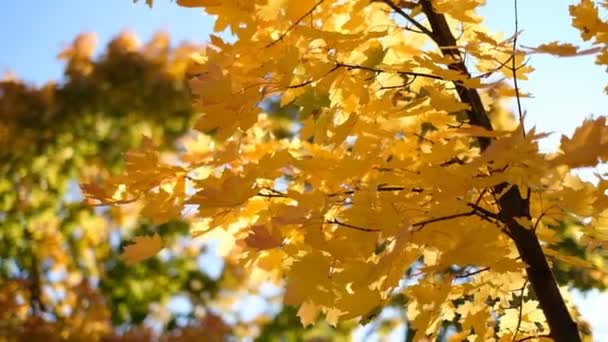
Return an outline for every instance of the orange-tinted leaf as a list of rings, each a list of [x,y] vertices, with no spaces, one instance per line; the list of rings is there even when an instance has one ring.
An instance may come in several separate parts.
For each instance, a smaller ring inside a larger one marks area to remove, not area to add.
[[[264,225],[257,225],[252,227],[250,233],[244,240],[249,247],[258,249],[259,250],[263,250],[275,248],[281,246],[283,239],[279,232],[275,229],[271,231],[269,228]]]
[[[157,234],[151,236],[137,236],[133,238],[133,244],[125,246],[121,258],[124,262],[130,265],[134,264],[152,257],[158,253],[164,246],[162,238]]]
[[[583,55],[594,54],[600,52],[602,48],[598,47],[588,49],[580,50],[579,47],[569,43],[562,43],[555,41],[553,42],[539,45],[538,47],[528,47],[532,52],[539,53],[545,53],[555,55],[562,57],[578,56]]]
[[[196,7],[215,6],[220,6],[221,4],[221,0],[177,0],[177,4],[180,6],[185,7]]]
[[[300,307],[298,311],[297,315],[300,319],[303,326],[305,327],[314,323],[320,311],[318,306],[311,301],[305,301]]]
[[[563,153],[551,161],[555,164],[566,164],[573,168],[591,166],[595,166],[598,162],[598,158],[602,157],[605,158],[608,154],[608,130],[605,117],[600,117],[595,120],[585,120],[583,124],[575,130],[572,139],[562,135],[560,148]]]

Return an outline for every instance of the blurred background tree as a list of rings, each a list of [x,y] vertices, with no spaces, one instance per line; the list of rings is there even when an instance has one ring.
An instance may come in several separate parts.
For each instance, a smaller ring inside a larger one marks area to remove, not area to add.
[[[142,47],[133,34],[125,33],[111,41],[101,55],[93,57],[96,39],[92,34],[82,34],[58,57],[65,61],[65,77],[60,83],[50,83],[38,88],[7,78],[0,83],[0,251],[0,334],[8,338],[24,339],[51,334],[57,338],[78,339],[98,338],[114,333],[114,328],[138,325],[151,316],[154,303],[165,304],[168,299],[186,290],[201,303],[204,299],[203,292],[211,296],[216,292],[216,282],[201,270],[192,254],[199,255],[201,249],[176,257],[169,255],[129,269],[118,259],[121,246],[133,233],[158,232],[171,241],[187,231],[189,226],[183,222],[171,222],[159,227],[135,219],[137,208],[126,208],[119,213],[81,203],[77,179],[99,177],[103,168],[120,169],[123,152],[140,144],[144,135],[169,147],[186,131],[194,114],[190,104],[185,75],[190,53],[196,47],[185,44],[171,49],[168,35],[159,34]]]

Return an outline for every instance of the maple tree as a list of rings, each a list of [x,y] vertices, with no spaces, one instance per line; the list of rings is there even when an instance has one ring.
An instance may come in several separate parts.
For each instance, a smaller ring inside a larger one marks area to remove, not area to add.
[[[212,340],[261,334],[267,338],[287,334],[298,336],[339,336],[339,332],[320,325],[314,329],[301,329],[291,309],[259,312],[252,323],[237,316],[231,306],[254,293],[243,279],[242,266],[226,257],[218,274],[213,275],[200,266],[199,257],[209,258],[212,252],[206,242],[183,238],[188,234],[189,224],[186,220],[173,220],[159,224],[138,216],[144,208],[136,203],[108,210],[82,202],[75,184],[77,177],[102,178],[107,169],[118,171],[124,168],[122,154],[144,141],[160,141],[159,151],[170,159],[172,146],[179,145],[195,113],[190,101],[186,72],[191,61],[188,55],[201,47],[188,44],[171,45],[168,35],[160,33],[142,45],[133,33],[125,32],[110,41],[105,49],[94,55],[96,36],[89,33],[79,35],[59,56],[65,63],[65,74],[61,82],[49,82],[41,86],[32,86],[9,75],[0,82],[0,143],[12,149],[0,149],[0,341],[71,340],[141,340],[188,341],[194,336],[203,334]],[[178,295],[192,306],[191,312],[169,310],[167,303]],[[288,114],[272,108],[277,124],[276,134],[287,134],[283,127]],[[133,263],[156,252],[160,242],[167,247],[164,257]],[[144,251],[136,249],[139,241],[151,242]],[[279,300],[276,295],[264,297],[269,302]],[[350,325],[340,329],[346,336],[351,330]],[[223,319],[232,317],[230,325]]]
[[[397,292],[407,298],[407,318],[415,334],[412,340],[435,339],[443,322],[458,322],[457,339],[516,341],[529,340],[581,341],[573,309],[552,275],[550,263],[569,263],[604,275],[601,266],[551,247],[560,242],[560,224],[575,232],[569,239],[589,252],[605,255],[606,178],[601,174],[596,185],[582,180],[572,171],[582,167],[593,167],[607,158],[607,129],[605,117],[585,120],[571,137],[563,137],[557,152],[540,153],[537,142],[547,135],[526,127],[519,100],[516,127],[503,127],[487,113],[493,99],[487,94],[496,90],[502,99],[526,96],[517,85],[534,71],[525,61],[528,54],[547,53],[559,56],[597,54],[596,63],[606,65],[608,23],[599,15],[606,2],[581,0],[569,7],[573,25],[592,46],[585,50],[568,43],[553,42],[524,50],[517,45],[518,32],[506,39],[485,30],[476,11],[484,0],[451,1],[443,0],[396,1],[392,0],[267,0],[252,1],[177,0],[180,6],[201,7],[216,18],[215,31],[231,30],[237,40],[229,43],[213,34],[205,51],[196,56],[198,76],[191,81],[195,106],[202,114],[194,126],[201,134],[177,163],[162,162],[150,143],[137,150],[124,173],[111,176],[101,185],[83,184],[87,197],[111,205],[137,200],[158,209],[147,213],[158,222],[180,215],[185,207],[196,208],[194,235],[218,231],[232,239],[252,277],[274,281],[285,279],[284,303],[296,306],[303,325],[312,324],[321,313],[329,323],[371,316]],[[299,107],[292,137],[276,137],[259,103],[271,98]],[[406,287],[400,282],[407,270],[415,269]],[[511,82],[493,81],[497,75]]]
[[[158,225],[186,215],[193,221],[192,235],[221,234],[251,281],[286,282],[285,304],[297,306],[302,323],[309,325],[322,316],[331,324],[352,319],[369,319],[398,295],[407,301],[407,317],[413,340],[436,339],[447,321],[458,325],[455,339],[499,340],[510,341],[551,338],[557,341],[580,341],[575,311],[554,280],[550,264],[569,264],[586,269],[596,282],[604,282],[606,189],[606,179],[600,174],[597,185],[582,181],[572,170],[595,166],[606,159],[606,118],[587,119],[570,138],[563,136],[558,152],[540,153],[537,142],[546,135],[527,128],[520,108],[515,126],[490,112],[499,99],[526,97],[517,84],[534,70],[524,62],[529,53],[548,53],[560,56],[597,53],[597,64],[606,65],[607,24],[599,13],[606,3],[582,0],[570,7],[573,25],[592,46],[583,50],[571,44],[553,42],[527,49],[518,48],[517,34],[505,39],[484,29],[475,10],[484,1],[298,0],[178,0],[179,6],[202,7],[216,18],[216,31],[231,30],[237,41],[230,43],[214,35],[208,48],[195,55],[191,85],[196,109],[203,113],[194,126],[200,133],[187,140],[179,158],[163,158],[151,138],[126,155],[124,172],[82,184],[88,202],[107,205],[142,204],[142,214]],[[136,239],[123,258],[134,262],[154,254],[165,245],[156,235]],[[297,106],[293,122],[280,122],[267,115],[260,104],[273,99],[283,106]],[[565,231],[580,255],[567,254]],[[128,99],[141,89],[122,93]],[[494,81],[498,75],[512,82]]]

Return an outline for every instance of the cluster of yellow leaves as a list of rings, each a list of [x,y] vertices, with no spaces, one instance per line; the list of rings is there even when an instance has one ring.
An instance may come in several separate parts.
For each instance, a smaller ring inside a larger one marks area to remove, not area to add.
[[[189,7],[202,7],[217,18],[215,30],[230,28],[238,40],[230,44],[213,35],[206,51],[198,56],[197,77],[191,82],[201,116],[195,127],[202,133],[188,144],[194,149],[185,152],[179,167],[161,163],[149,147],[127,157],[127,172],[113,183],[124,186],[123,192],[110,194],[85,185],[86,194],[108,204],[120,203],[125,194],[134,194],[164,213],[163,201],[156,200],[167,181],[184,186],[175,179],[185,179],[187,191],[166,191],[165,199],[174,197],[172,216],[180,206],[196,206],[199,220],[196,233],[224,230],[234,237],[233,248],[241,250],[242,264],[270,279],[286,278],[285,304],[300,305],[299,315],[305,325],[312,323],[321,312],[332,325],[341,320],[371,316],[397,291],[409,298],[408,316],[420,337],[434,338],[442,320],[461,316],[464,338],[472,333],[477,340],[485,340],[497,334],[507,341],[519,333],[537,334],[544,321],[535,302],[523,303],[523,314],[514,319],[516,296],[513,287],[523,286],[522,268],[517,252],[495,215],[499,210],[496,195],[490,189],[504,183],[518,186],[524,198],[531,197],[531,219],[520,221],[548,241],[552,235],[550,225],[563,220],[585,226],[582,217],[597,217],[608,208],[604,192],[571,176],[568,169],[594,165],[605,156],[606,124],[604,118],[586,121],[571,138],[563,138],[559,154],[549,155],[538,152],[538,140],[546,135],[522,130],[486,132],[463,122],[462,113],[470,109],[452,88],[454,83],[483,91],[499,86],[482,82],[487,76],[501,71],[507,79],[515,76],[506,63],[514,57],[519,80],[534,69],[524,64],[524,52],[511,56],[513,38],[501,41],[481,28],[475,10],[483,1],[431,1],[435,9],[462,23],[463,34],[456,43],[476,60],[478,75],[466,75],[452,68],[453,58],[442,56],[423,33],[404,29],[385,1],[293,0],[190,0],[177,3]],[[271,98],[300,109],[293,137],[279,139],[272,134],[272,119],[260,112],[260,102]],[[553,43],[537,47],[534,51],[568,55],[580,53],[575,47]],[[128,251],[128,260],[138,260],[157,248],[137,244]],[[418,281],[404,289],[399,285],[405,271],[412,266],[418,271]],[[589,1],[582,1],[574,16],[584,25],[589,22]],[[482,153],[476,146],[476,137],[493,137],[493,143]],[[584,238],[596,242],[598,228],[588,224]],[[486,270],[454,276],[452,268]],[[584,28],[593,35],[600,35],[600,24]],[[453,300],[471,295],[472,301],[459,305]],[[500,85],[503,95],[515,96],[510,92]],[[412,17],[421,12],[414,5]],[[500,330],[492,323],[498,318]]]
[[[149,258],[157,254],[163,247],[163,242],[159,235],[157,234],[151,236],[142,236],[134,237],[133,244],[126,246],[123,253],[120,257],[128,264],[133,264],[138,262]]]
[[[576,28],[580,31],[581,37],[584,41],[591,41],[599,51],[596,58],[596,64],[601,65],[608,66],[608,23],[600,13],[600,7],[604,10],[608,9],[608,4],[604,1],[598,2],[590,0],[580,0],[577,4],[570,5],[570,14],[572,18],[572,26]],[[608,93],[608,86],[604,91]]]

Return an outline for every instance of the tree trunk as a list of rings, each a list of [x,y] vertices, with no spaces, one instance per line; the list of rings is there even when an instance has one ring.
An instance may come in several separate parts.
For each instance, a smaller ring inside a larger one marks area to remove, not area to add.
[[[506,226],[506,231],[514,242],[522,259],[527,264],[526,271],[530,283],[538,299],[551,331],[550,335],[556,342],[575,342],[580,341],[577,325],[570,315],[546,259],[534,230],[522,226],[513,218],[518,217],[530,217],[528,200],[521,197],[519,189],[515,186],[511,186],[500,198],[498,203],[500,208],[499,218]],[[421,0],[421,4],[432,30],[432,38],[438,45],[443,55],[452,57],[456,61],[448,67],[470,76],[459,51],[456,47],[456,41],[443,14],[437,13],[433,10],[431,0]],[[468,104],[472,107],[467,113],[470,123],[492,131],[490,121],[477,90],[467,88],[458,82],[454,82],[458,94],[462,102]],[[479,143],[482,151],[486,149],[492,141],[488,138],[479,138]],[[499,184],[493,189],[498,194],[511,185],[505,184]]]

